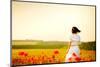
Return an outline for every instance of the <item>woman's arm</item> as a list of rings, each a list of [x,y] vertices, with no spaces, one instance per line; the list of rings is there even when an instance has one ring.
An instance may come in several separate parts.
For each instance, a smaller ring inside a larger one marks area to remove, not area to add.
[[[67,53],[68,53],[71,46],[71,40],[68,45]]]

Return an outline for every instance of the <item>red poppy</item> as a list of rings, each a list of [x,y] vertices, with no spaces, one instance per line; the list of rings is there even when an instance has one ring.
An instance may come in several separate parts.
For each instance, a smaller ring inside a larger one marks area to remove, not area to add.
[[[43,61],[44,60],[44,56],[42,56]]]
[[[52,55],[52,58],[55,58],[55,55]]]
[[[27,56],[29,54],[25,53],[24,52],[24,56]]]
[[[52,62],[51,58],[49,61],[50,62]]]
[[[19,52],[19,55],[22,56],[27,56],[28,54],[28,53],[21,51],[23,52]]]
[[[13,59],[12,62],[12,64],[15,64],[17,62],[16,59]]]
[[[78,56],[74,53],[71,55],[76,56]]]
[[[81,58],[77,57],[75,59],[77,62],[81,60]]]
[[[20,57],[21,56],[24,55],[24,52],[19,52]]]
[[[71,57],[67,60],[71,61],[73,59]]]
[[[31,60],[34,60],[34,57],[32,57]]]
[[[56,50],[55,49],[54,54],[59,54],[59,52],[60,51]]]

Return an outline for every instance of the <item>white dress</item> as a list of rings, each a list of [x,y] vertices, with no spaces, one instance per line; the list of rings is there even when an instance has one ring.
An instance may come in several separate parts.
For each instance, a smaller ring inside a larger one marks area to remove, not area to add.
[[[80,50],[78,45],[80,41],[80,36],[76,34],[73,34],[70,39],[71,41],[71,46],[70,46],[67,54],[66,55],[65,62],[72,62],[75,61],[73,62],[78,61],[80,60]]]

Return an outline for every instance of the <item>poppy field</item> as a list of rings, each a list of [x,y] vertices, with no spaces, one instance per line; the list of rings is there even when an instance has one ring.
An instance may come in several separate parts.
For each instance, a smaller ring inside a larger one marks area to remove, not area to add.
[[[23,65],[38,64],[46,64],[50,63],[48,64],[53,63],[61,63],[65,62],[65,58],[68,50],[68,45],[64,44],[66,43],[60,42],[60,44],[57,44],[57,42],[52,42],[54,43],[49,42],[48,44],[46,41],[45,45],[42,41],[40,45],[40,43],[33,45],[24,45],[26,44],[22,45],[13,45],[12,48],[12,65]],[[80,54],[81,58],[80,62],[83,61],[95,61],[96,59],[96,50],[93,48],[92,49],[90,48],[86,49],[86,45],[84,49],[82,44],[82,46],[80,46],[81,51]],[[96,46],[92,46],[90,47],[95,47]],[[29,47],[30,46],[32,47]]]

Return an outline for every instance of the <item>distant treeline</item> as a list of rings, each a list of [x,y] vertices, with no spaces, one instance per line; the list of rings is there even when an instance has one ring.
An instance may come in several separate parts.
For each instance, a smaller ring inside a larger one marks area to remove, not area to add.
[[[91,50],[96,50],[96,42],[82,42],[79,47],[81,48],[79,49]]]

